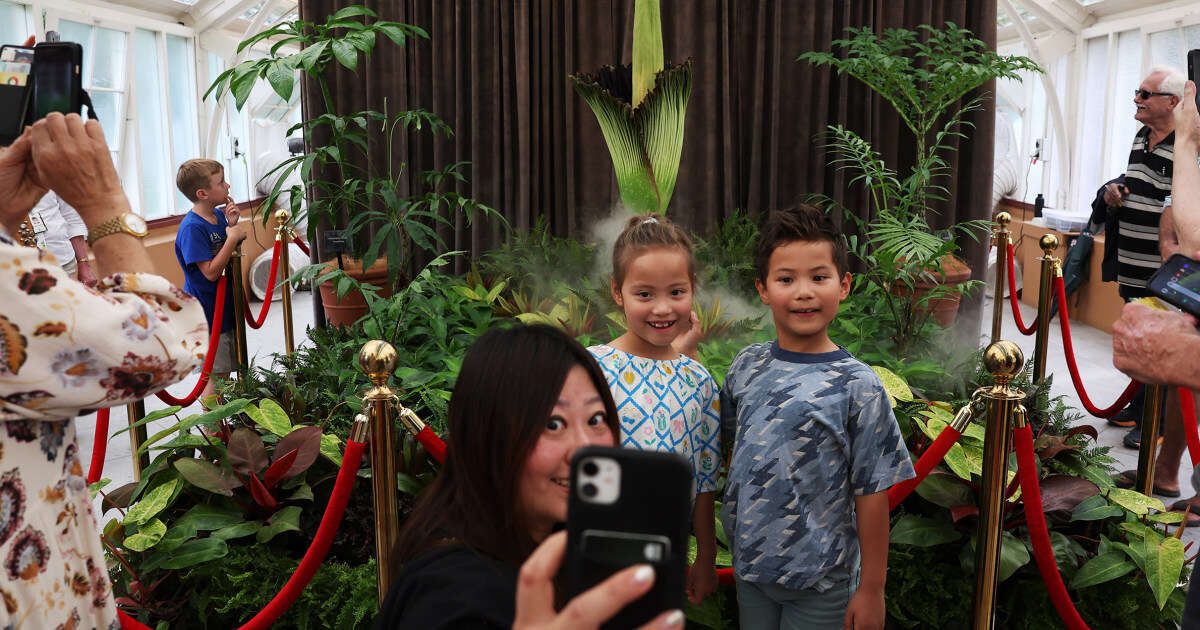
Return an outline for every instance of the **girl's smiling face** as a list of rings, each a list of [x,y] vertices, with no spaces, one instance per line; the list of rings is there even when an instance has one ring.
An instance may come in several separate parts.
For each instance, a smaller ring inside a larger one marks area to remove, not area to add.
[[[638,253],[626,262],[626,270],[622,284],[618,286],[615,277],[612,281],[612,295],[618,306],[623,308],[629,331],[618,339],[623,349],[635,355],[655,359],[676,359],[670,344],[689,327],[694,287],[687,253],[680,247],[658,247]]]

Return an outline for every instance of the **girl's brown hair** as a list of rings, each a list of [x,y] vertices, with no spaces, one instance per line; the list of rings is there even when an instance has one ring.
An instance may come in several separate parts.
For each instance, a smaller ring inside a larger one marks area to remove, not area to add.
[[[612,256],[613,277],[618,289],[622,286],[629,262],[638,255],[650,249],[679,247],[683,250],[687,258],[689,276],[694,284],[696,276],[695,271],[696,265],[691,240],[685,231],[664,216],[652,215],[635,215],[629,219],[614,245]]]
[[[424,492],[399,533],[393,575],[406,561],[441,545],[462,545],[517,567],[536,547],[518,502],[518,482],[526,460],[544,431],[570,369],[582,365],[600,395],[606,411],[605,421],[617,442],[619,431],[617,411],[606,380],[594,357],[575,340],[556,328],[544,325],[519,325],[491,329],[478,339],[465,356],[449,404],[446,461],[438,477]]]

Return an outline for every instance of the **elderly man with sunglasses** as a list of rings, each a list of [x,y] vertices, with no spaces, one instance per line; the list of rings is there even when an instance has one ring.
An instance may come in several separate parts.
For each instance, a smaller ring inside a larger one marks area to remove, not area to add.
[[[1119,295],[1127,301],[1149,295],[1145,285],[1162,262],[1159,246],[1159,227],[1164,207],[1164,200],[1170,195],[1172,183],[1175,129],[1173,110],[1182,99],[1186,77],[1178,69],[1170,67],[1155,67],[1134,91],[1135,119],[1144,125],[1135,134],[1125,174],[1104,188],[1104,201],[1109,207],[1106,234],[1105,266],[1115,263]],[[1141,439],[1140,428],[1136,424],[1140,422],[1143,396],[1140,392],[1127,408],[1108,421],[1116,425],[1133,427],[1123,441],[1127,447],[1138,448]]]

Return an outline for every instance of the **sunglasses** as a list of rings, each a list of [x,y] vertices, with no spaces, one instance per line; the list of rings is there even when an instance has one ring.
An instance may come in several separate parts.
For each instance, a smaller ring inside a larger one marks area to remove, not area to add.
[[[1134,93],[1136,97],[1140,97],[1142,100],[1146,100],[1153,96],[1174,96],[1176,95],[1171,93],[1157,92],[1153,92],[1141,89],[1135,89]]]

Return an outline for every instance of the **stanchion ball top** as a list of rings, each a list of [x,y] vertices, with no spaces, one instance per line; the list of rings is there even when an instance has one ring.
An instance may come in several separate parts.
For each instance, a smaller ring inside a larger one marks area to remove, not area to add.
[[[382,386],[393,373],[397,359],[397,352],[391,344],[382,340],[372,340],[363,345],[358,355],[358,360],[360,367],[376,386]]]
[[[277,221],[280,225],[284,225],[288,223],[291,218],[291,214],[289,210],[281,208],[275,212],[275,217]]]
[[[1012,218],[1010,213],[1006,211],[1001,211],[995,215],[995,221],[1002,229],[1007,227],[1011,222]]]
[[[1020,372],[1024,364],[1024,358],[1021,350],[1015,343],[1005,340],[1001,340],[989,345],[985,350],[983,357],[984,368],[998,380],[1006,380],[1010,379]]]
[[[1039,240],[1039,246],[1047,256],[1058,248],[1060,243],[1058,236],[1053,234],[1048,233],[1041,236]]]

